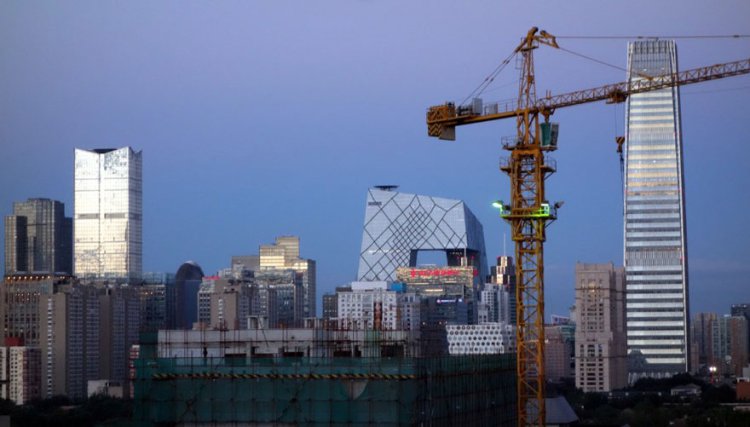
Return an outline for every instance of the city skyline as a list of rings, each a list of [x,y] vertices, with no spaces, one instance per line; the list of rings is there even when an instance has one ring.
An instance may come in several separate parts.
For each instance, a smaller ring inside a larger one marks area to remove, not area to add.
[[[508,195],[508,180],[496,169],[500,137],[515,132],[509,124],[459,130],[459,142],[441,145],[427,140],[423,112],[428,105],[467,94],[515,45],[531,24],[557,35],[673,35],[741,33],[750,6],[740,2],[724,8],[677,8],[672,4],[649,6],[678,16],[667,24],[650,17],[638,22],[594,23],[574,7],[556,19],[554,8],[513,20],[499,5],[488,11],[453,6],[419,17],[425,7],[407,6],[394,17],[387,6],[362,3],[356,7],[322,6],[327,18],[323,23],[300,21],[282,6],[180,10],[151,14],[144,10],[125,13],[102,6],[92,7],[88,18],[63,8],[54,16],[32,6],[4,5],[0,20],[1,50],[7,58],[0,89],[9,95],[0,104],[7,121],[3,128],[0,209],[8,215],[14,201],[43,197],[64,201],[72,215],[74,147],[131,146],[144,152],[144,271],[175,271],[185,260],[196,260],[208,274],[225,266],[230,255],[245,253],[277,235],[298,234],[305,243],[307,256],[318,261],[318,296],[356,278],[365,189],[377,184],[398,184],[407,192],[464,200],[483,225],[489,261],[502,254],[503,236],[511,233],[488,203]],[[748,92],[747,76],[685,88],[682,92],[692,311],[724,311],[747,295],[747,233],[739,217],[705,220],[717,212],[744,212],[749,204],[736,189],[749,178],[741,162],[749,156],[740,125],[749,119],[742,103]],[[549,197],[566,201],[558,221],[549,228],[546,255],[547,314],[565,314],[573,301],[574,261],[619,263],[622,258],[621,186],[613,136],[623,133],[624,107],[600,104],[557,112],[552,119],[561,123],[557,174],[548,181]],[[553,51],[538,51],[539,93],[549,89],[556,93],[625,80],[625,71],[600,66]],[[747,41],[678,40],[682,69],[748,57]],[[560,45],[624,67],[626,40],[589,42],[560,38]],[[505,77],[493,98],[514,98],[515,72]],[[480,28],[487,33],[470,43],[444,29]],[[278,29],[248,30],[242,16],[278,23]],[[388,18],[405,25],[413,34],[398,28],[380,29],[380,20]],[[18,181],[31,156],[39,172]],[[615,5],[615,12],[628,17],[633,6]],[[166,30],[161,25],[167,15],[176,21]],[[733,155],[727,157],[716,150],[718,142]],[[196,25],[205,31],[200,38],[191,29]],[[134,25],[141,35],[125,36]],[[302,17],[317,13],[303,6]],[[276,183],[265,178],[288,174]],[[564,81],[552,69],[567,71]],[[287,121],[274,118],[282,110]]]

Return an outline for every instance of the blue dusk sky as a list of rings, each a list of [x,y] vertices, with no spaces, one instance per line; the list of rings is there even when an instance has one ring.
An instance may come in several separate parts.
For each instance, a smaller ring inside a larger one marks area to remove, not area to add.
[[[509,197],[509,179],[498,170],[501,137],[515,134],[515,122],[508,120],[458,128],[456,142],[442,142],[426,137],[425,113],[427,106],[464,99],[513,49],[530,27],[536,26],[558,36],[696,36],[750,33],[750,1],[537,1],[533,2],[430,0],[394,1],[280,1],[98,1],[44,2],[8,1],[0,2],[0,213],[11,214],[12,202],[41,196],[64,201],[69,217],[73,212],[73,149],[130,146],[143,152],[144,270],[173,272],[186,260],[196,260],[208,275],[228,265],[232,255],[250,254],[279,235],[300,235],[302,256],[317,260],[319,295],[356,278],[367,188],[380,184],[396,184],[403,191],[465,200],[484,226],[489,260],[503,253],[503,236],[511,234],[489,202]],[[680,90],[687,208],[691,311],[727,312],[731,303],[750,302],[750,234],[748,227],[750,168],[750,75],[684,87]],[[558,221],[549,227],[545,254],[547,313],[565,314],[574,302],[573,278],[576,261],[622,263],[622,189],[615,137],[623,134],[624,106],[597,103],[558,110],[552,118],[561,124],[556,173],[547,182],[548,199],[565,201]],[[560,46],[612,65],[608,66],[544,46],[536,51],[537,93],[561,93],[623,81],[627,40],[559,38]],[[750,58],[750,39],[684,38],[677,40],[680,69]],[[484,95],[486,101],[515,98],[518,73],[511,64]]]

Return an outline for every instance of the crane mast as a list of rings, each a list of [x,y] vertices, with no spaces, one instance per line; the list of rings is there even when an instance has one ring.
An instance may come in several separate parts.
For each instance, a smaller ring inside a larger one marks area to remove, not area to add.
[[[554,145],[542,146],[539,111],[533,107],[537,103],[533,53],[540,43],[556,46],[555,39],[544,32],[537,34],[537,28],[532,28],[516,50],[522,57],[522,62],[516,120],[516,139],[505,147],[510,151],[510,158],[500,168],[509,175],[511,183],[511,202],[508,209],[501,208],[501,215],[511,223],[512,239],[515,243],[516,272],[517,340],[517,408],[520,425],[545,425],[544,319],[543,258],[543,245],[547,223],[555,219],[555,214],[540,215],[543,203],[547,203],[545,193],[545,178],[554,171],[545,158],[545,152],[554,150]]]
[[[515,51],[522,59],[517,102],[502,107],[498,104],[463,106],[457,107],[452,103],[430,107],[427,113],[428,135],[447,140],[455,140],[455,126],[516,117],[516,136],[503,145],[511,156],[501,161],[500,169],[509,175],[511,185],[510,204],[497,203],[501,217],[510,223],[515,249],[516,264],[517,366],[517,406],[519,426],[546,426],[544,347],[544,269],[543,244],[546,239],[546,226],[557,218],[558,203],[550,206],[545,193],[545,179],[556,170],[555,162],[546,154],[556,149],[556,127],[549,122],[549,117],[558,108],[605,100],[609,103],[623,102],[632,94],[750,73],[750,59],[704,67],[677,73],[651,77],[646,76],[607,86],[537,99],[533,55],[534,51],[541,43],[558,49],[555,37],[534,27],[526,35]]]

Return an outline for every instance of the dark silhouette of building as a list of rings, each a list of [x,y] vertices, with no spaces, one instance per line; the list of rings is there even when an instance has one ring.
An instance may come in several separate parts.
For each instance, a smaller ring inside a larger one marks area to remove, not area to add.
[[[180,266],[175,276],[175,290],[174,295],[175,301],[174,308],[175,306],[174,328],[179,329],[192,329],[193,323],[198,322],[197,303],[197,296],[204,274],[200,266],[193,261],[187,261]]]

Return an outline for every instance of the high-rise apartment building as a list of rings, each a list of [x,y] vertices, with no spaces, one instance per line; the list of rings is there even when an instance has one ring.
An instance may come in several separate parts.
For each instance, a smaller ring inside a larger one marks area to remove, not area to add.
[[[100,333],[99,290],[92,286],[82,286],[74,283],[55,285],[55,293],[43,295],[39,303],[41,363],[41,373],[42,381],[41,390],[42,398],[49,398],[55,395],[65,395],[73,399],[85,398],[87,394],[87,381],[100,379],[100,337],[107,333]],[[118,350],[104,347],[103,352],[113,352]]]
[[[40,387],[41,385],[41,353],[39,347],[16,346],[7,347],[8,355],[8,373],[9,377],[8,386],[8,396],[7,398],[19,405],[23,405],[30,401],[41,397]]]
[[[417,256],[420,251],[440,251],[445,252],[448,266],[462,266],[467,262],[476,269],[482,282],[487,278],[487,265],[482,225],[463,201],[397,192],[395,186],[380,186],[369,189],[367,199],[358,273],[358,281],[394,281],[397,268],[406,266],[417,267]]]
[[[603,392],[625,387],[627,383],[627,367],[625,329],[625,306],[623,296],[623,269],[617,269],[611,264],[587,264],[577,263],[576,268],[576,311],[577,323],[575,333],[575,372],[576,386],[586,392]]]
[[[64,216],[64,204],[58,201],[41,198],[33,198],[23,202],[15,202],[13,208],[13,215],[5,216],[5,274],[11,274],[21,272],[42,272],[53,273],[57,272],[70,274],[72,270],[72,219]]]
[[[142,271],[142,154],[127,147],[116,149],[97,149],[91,150],[75,149],[74,261],[74,272],[78,277],[88,279],[115,279],[127,281],[140,278]]]
[[[73,278],[68,275],[40,274],[24,274],[6,275],[0,288],[0,327],[2,327],[2,339],[8,339],[21,340],[26,346],[39,346],[45,338],[40,331],[43,318],[40,311],[41,300],[47,295],[53,294],[59,286],[73,283]]]
[[[643,377],[666,377],[688,370],[688,274],[679,91],[677,86],[644,93],[631,95],[628,99],[626,109],[626,170],[624,202],[624,259],[627,287],[626,292],[628,352],[630,360],[629,372],[631,382]],[[633,41],[628,47],[628,79],[635,81],[653,76],[678,72],[675,42],[666,40]]]

